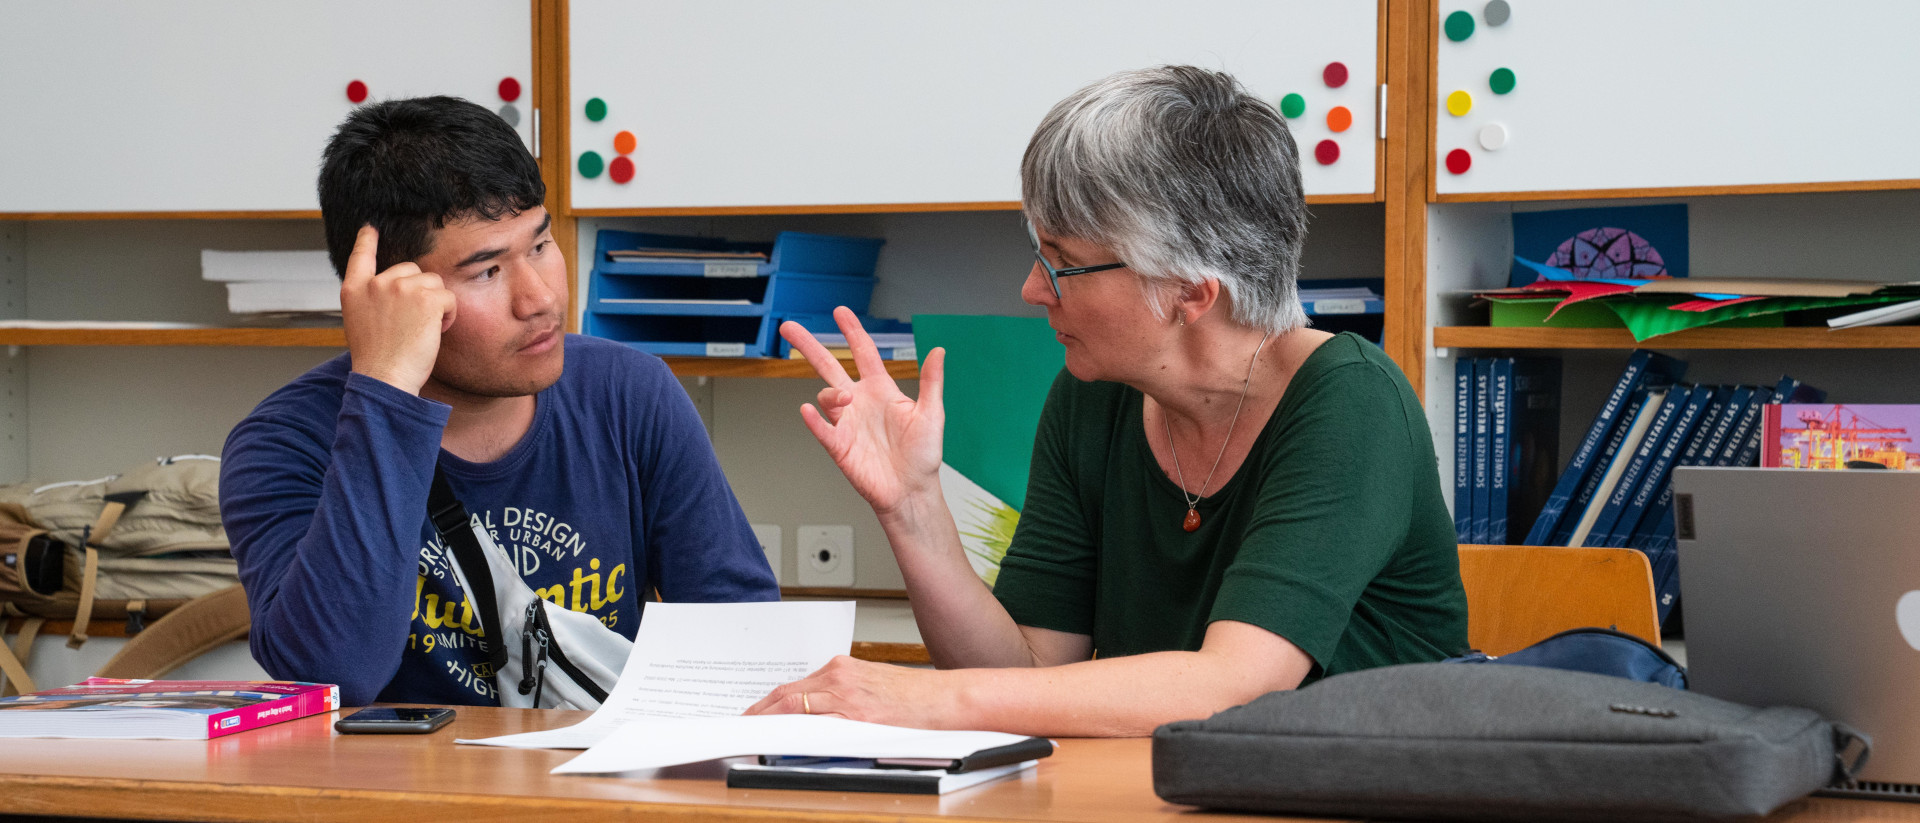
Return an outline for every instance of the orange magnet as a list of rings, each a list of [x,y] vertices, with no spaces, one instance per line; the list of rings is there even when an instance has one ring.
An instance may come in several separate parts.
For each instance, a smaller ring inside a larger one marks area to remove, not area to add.
[[[632,154],[637,145],[637,139],[631,132],[623,130],[614,136],[613,145],[617,154],[622,155]]]
[[[1330,130],[1337,133],[1343,132],[1351,127],[1353,118],[1349,109],[1343,106],[1335,106],[1327,114],[1326,121]]]

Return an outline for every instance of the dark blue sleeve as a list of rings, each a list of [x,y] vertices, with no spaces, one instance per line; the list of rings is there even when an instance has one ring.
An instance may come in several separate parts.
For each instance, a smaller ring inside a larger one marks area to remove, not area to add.
[[[646,534],[648,575],[664,601],[676,602],[779,601],[778,584],[740,506],[721,471],[710,442],[690,399],[661,361],[653,360],[635,376],[639,397],[650,397],[652,402],[643,404],[645,419],[637,421],[640,486]]]
[[[445,405],[416,397],[377,380],[350,373],[334,427],[302,426],[297,410],[264,404],[231,432],[224,450],[220,488],[222,515],[251,611],[250,645],[254,658],[275,678],[339,684],[344,705],[370,703],[398,670],[411,622],[427,496],[449,410]]]

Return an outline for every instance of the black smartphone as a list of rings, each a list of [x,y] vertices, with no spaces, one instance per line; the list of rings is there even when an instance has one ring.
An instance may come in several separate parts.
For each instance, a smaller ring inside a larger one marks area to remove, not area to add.
[[[343,734],[354,733],[422,734],[432,732],[444,726],[454,718],[455,710],[447,708],[396,708],[375,707],[364,708],[335,722],[335,730]]]

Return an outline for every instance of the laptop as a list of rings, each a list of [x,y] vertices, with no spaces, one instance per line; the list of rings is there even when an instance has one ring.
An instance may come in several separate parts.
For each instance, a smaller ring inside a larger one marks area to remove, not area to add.
[[[1682,467],[1673,472],[1677,548],[1686,625],[1685,652],[1693,691],[1755,706],[1804,706],[1870,735],[1872,754],[1859,777],[1844,793],[1920,801],[1920,472]]]

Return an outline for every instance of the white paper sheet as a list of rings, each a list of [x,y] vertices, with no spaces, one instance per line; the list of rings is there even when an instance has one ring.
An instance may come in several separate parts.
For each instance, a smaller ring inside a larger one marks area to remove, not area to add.
[[[656,719],[627,724],[577,757],[551,771],[555,774],[620,772],[656,768],[727,757],[762,754],[870,758],[960,758],[986,748],[1009,745],[1027,739],[1021,735],[981,731],[934,731],[882,725],[817,715],[760,715],[756,716]]]
[[[798,680],[851,649],[855,603],[843,602],[689,603],[647,603],[630,657],[609,697],[590,718],[572,727],[456,742],[516,748],[589,748],[626,722],[641,730],[671,719],[737,716],[778,685]]]

